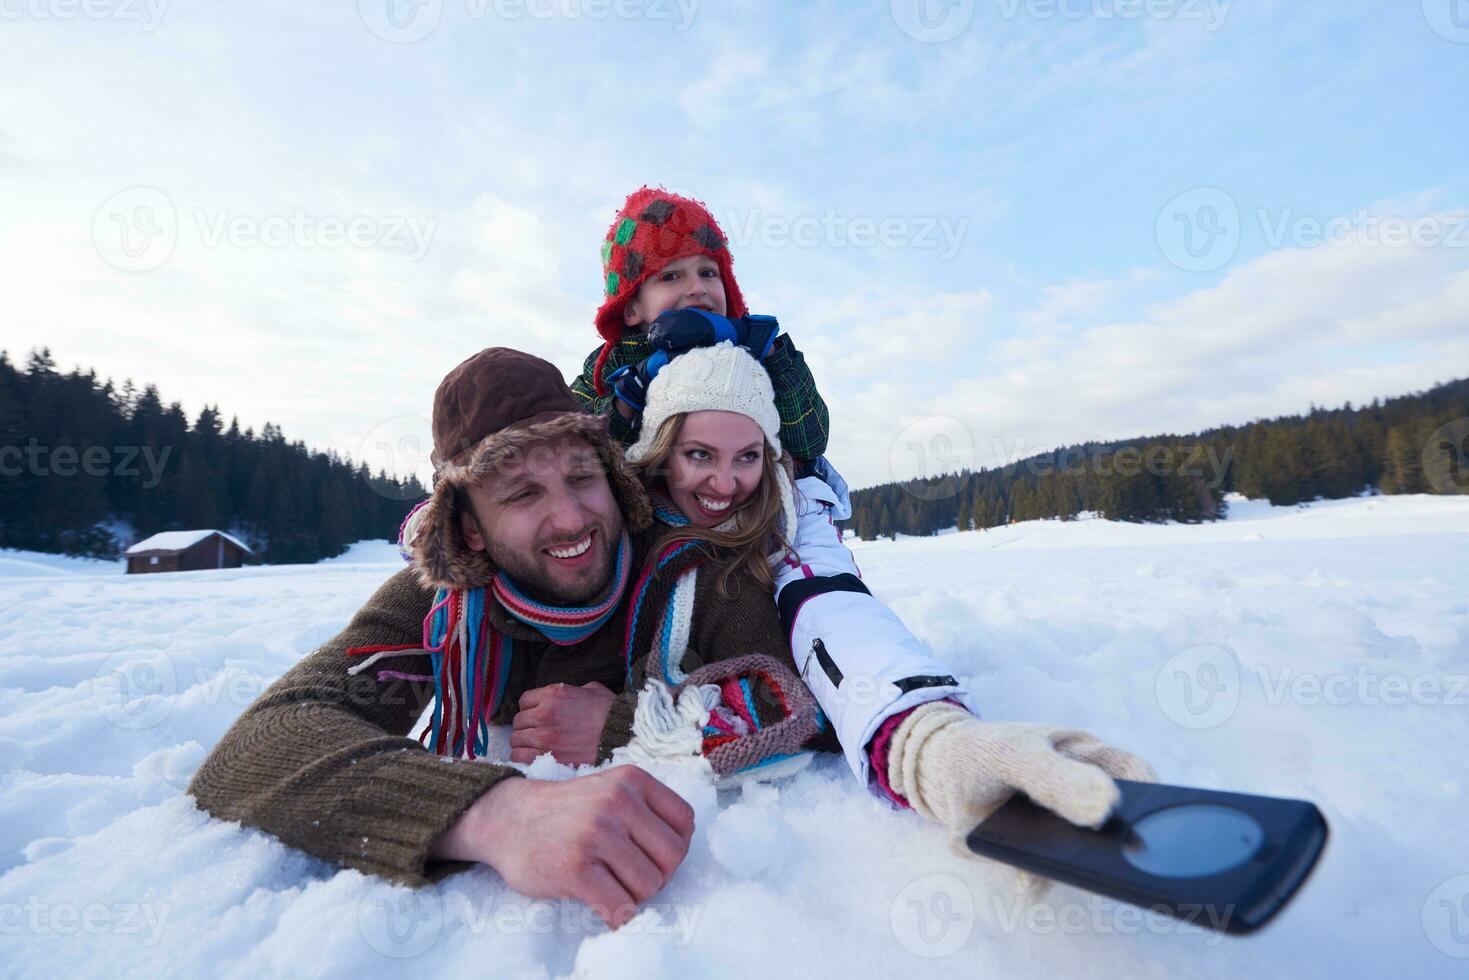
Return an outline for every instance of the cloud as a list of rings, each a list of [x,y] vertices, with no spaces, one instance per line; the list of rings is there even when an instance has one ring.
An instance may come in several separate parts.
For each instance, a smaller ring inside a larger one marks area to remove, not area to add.
[[[420,44],[386,45],[365,30],[352,4],[328,9],[276,2],[259,9],[177,5],[150,35],[116,24],[7,21],[7,56],[0,70],[0,261],[8,307],[3,343],[15,354],[48,343],[60,361],[157,384],[192,413],[211,402],[258,429],[267,419],[314,445],[355,452],[385,420],[426,415],[436,383],[458,360],[491,343],[531,348],[571,376],[597,341],[590,320],[600,298],[597,247],[625,193],[647,181],[701,195],[723,219],[924,218],[969,222],[960,250],[856,246],[845,240],[777,246],[757,232],[735,251],[742,289],[759,311],[777,313],[804,353],[833,411],[833,458],[860,483],[911,473],[905,429],[935,415],[959,419],[979,457],[993,436],[1039,445],[1225,422],[1338,398],[1394,393],[1454,373],[1466,286],[1461,253],[1353,248],[1271,253],[1184,294],[1157,262],[1151,227],[1162,199],[1218,170],[1238,200],[1284,200],[1330,212],[1313,190],[1416,214],[1461,191],[1430,167],[1462,156],[1455,128],[1426,150],[1388,131],[1380,158],[1361,149],[1333,113],[1384,109],[1357,87],[1335,92],[1337,63],[1361,74],[1361,60],[1338,54],[1373,51],[1370,78],[1395,78],[1393,92],[1424,89],[1458,52],[1410,16],[1262,3],[1239,6],[1215,36],[1184,24],[983,19],[948,44],[920,44],[897,29],[885,0],[865,4],[703,6],[688,32],[638,20],[481,20],[450,16]],[[268,247],[204,242],[195,212],[263,220],[299,209],[312,216],[415,215],[435,225],[422,258],[383,248]],[[137,184],[161,190],[181,222],[174,255],[153,271],[125,273],[105,264],[92,240],[92,218],[111,194]],[[1278,94],[1303,74],[1318,81],[1288,120],[1302,135],[1285,158],[1273,123]],[[1325,18],[1338,23],[1331,49],[1310,46]],[[1401,174],[1424,171],[1428,192],[1401,191]],[[1393,16],[1404,25],[1385,46],[1374,33]],[[1410,97],[1382,125],[1420,110]]]
[[[1019,323],[1038,329],[986,345],[980,317],[945,316],[935,311],[975,311],[974,297],[914,296],[914,312],[830,327],[833,338],[813,345],[826,356],[815,360],[839,382],[826,390],[833,417],[833,457],[856,486],[917,474],[892,462],[903,431],[927,418],[956,418],[973,450],[973,465],[992,466],[1063,444],[1201,429],[1305,410],[1310,403],[1333,405],[1404,393],[1469,373],[1469,250],[1384,248],[1357,241],[1349,246],[1278,251],[1236,268],[1218,284],[1154,304],[1133,320],[1092,322],[1092,315],[1150,273],[1139,271],[1118,282],[1078,281],[1045,290],[1040,303],[1019,315]],[[937,323],[939,348],[926,351],[920,324]],[[850,340],[862,353],[835,354]]]

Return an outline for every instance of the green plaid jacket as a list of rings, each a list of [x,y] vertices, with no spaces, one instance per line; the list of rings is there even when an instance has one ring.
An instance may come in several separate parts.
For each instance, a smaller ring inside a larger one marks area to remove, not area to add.
[[[829,413],[803,357],[787,334],[779,334],[763,364],[771,377],[776,406],[781,420],[780,437],[784,449],[797,460],[809,462],[825,454],[829,432]],[[600,345],[590,353],[579,376],[569,386],[588,412],[607,416],[609,432],[626,446],[637,440],[639,419],[626,420],[614,408],[615,396],[610,393],[598,398],[592,379],[592,373],[601,350]],[[656,350],[642,333],[630,333],[614,346],[605,365],[603,379],[625,365],[639,363]]]

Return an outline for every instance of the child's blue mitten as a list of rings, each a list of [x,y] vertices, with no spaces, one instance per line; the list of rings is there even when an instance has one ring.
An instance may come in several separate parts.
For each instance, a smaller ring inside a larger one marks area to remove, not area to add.
[[[746,348],[758,360],[764,360],[780,328],[775,317],[752,315],[733,320],[696,308],[684,308],[663,312],[647,329],[647,338],[654,347],[672,354],[727,341]]]

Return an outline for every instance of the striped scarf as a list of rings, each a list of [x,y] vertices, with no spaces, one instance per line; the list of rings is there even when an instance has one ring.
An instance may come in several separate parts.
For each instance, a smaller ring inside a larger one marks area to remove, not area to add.
[[[485,590],[440,590],[425,621],[422,646],[403,648],[365,647],[348,650],[346,655],[370,654],[367,660],[348,670],[355,675],[382,657],[430,653],[433,675],[413,675],[384,669],[377,677],[435,683],[435,700],[431,721],[418,738],[421,744],[432,733],[432,750],[441,755],[474,759],[488,751],[489,722],[503,701],[513,650],[512,639],[491,628],[485,610]],[[650,653],[647,674],[674,688],[688,678],[682,666],[691,633],[698,568],[711,557],[703,541],[685,541],[668,543],[644,568],[632,590],[622,646],[627,686],[632,687],[637,656]],[[630,548],[625,531],[617,553],[614,584],[605,600],[592,607],[554,607],[531,600],[501,571],[490,584],[491,595],[515,619],[538,630],[555,645],[575,645],[609,621],[624,596],[630,576]],[[656,519],[673,528],[692,523],[665,493],[650,493]],[[791,483],[782,470],[780,479],[786,540],[795,538],[796,510]],[[737,512],[714,529],[734,531],[741,516]],[[662,585],[670,570],[674,575],[672,589]],[[639,632],[652,621],[651,634]]]
[[[709,560],[708,550],[696,551],[703,542],[684,541],[669,544],[645,569],[634,588],[624,636],[623,651],[628,686],[634,683],[633,670],[638,654],[651,653],[647,674],[674,688],[688,677],[680,666],[686,653],[693,616],[698,566]],[[782,502],[782,529],[787,541],[794,543],[798,525],[794,489],[785,471],[781,468],[778,479]],[[654,490],[649,493],[655,518],[670,527],[683,527],[692,523],[665,492]],[[683,568],[665,602],[649,601],[653,583],[665,569],[681,564]],[[657,608],[657,620],[649,640],[639,636],[638,627],[651,608]],[[737,529],[744,514],[737,512],[713,529],[722,532],[731,532]],[[769,557],[772,565],[785,559],[790,553],[784,549]]]
[[[623,646],[627,688],[633,689],[636,656],[647,654],[645,684],[636,706],[633,744],[620,751],[632,762],[678,757],[687,751],[686,737],[677,733],[690,713],[704,719],[696,730],[699,748],[724,786],[758,771],[767,775],[806,765],[812,754],[800,748],[813,735],[825,729],[826,719],[807,688],[787,667],[770,657],[755,653],[701,666],[690,676],[683,668],[693,617],[698,567],[712,557],[707,549],[696,550],[704,541],[669,542],[649,565],[633,589]],[[691,523],[666,494],[650,492],[655,518],[672,527],[684,527]],[[762,719],[753,684],[760,680],[780,707],[773,718]],[[655,580],[667,582],[666,569],[672,574],[673,586],[661,600]],[[737,529],[740,516],[735,514],[715,528],[725,533]],[[658,615],[651,630],[638,628],[654,610]],[[781,489],[788,505],[792,498],[788,483]],[[787,528],[793,529],[790,506],[786,507]]]
[[[653,561],[648,562],[633,591],[624,635],[623,652],[627,683],[631,688],[637,655],[651,653],[646,675],[659,678],[672,689],[688,678],[681,665],[687,649],[692,624],[698,567],[708,559],[707,549],[697,551],[704,542],[683,541],[667,544]],[[655,491],[650,493],[655,518],[672,527],[683,527],[692,523],[665,493]],[[666,569],[683,566],[662,604],[653,599],[654,583]],[[645,615],[657,615],[650,641],[639,634],[639,626]],[[740,515],[734,515],[716,527],[717,531],[732,531]]]
[[[624,530],[616,554],[612,586],[606,596],[595,605],[558,607],[531,599],[501,570],[487,587],[471,590],[439,590],[423,625],[422,646],[352,648],[347,656],[370,655],[348,671],[355,676],[383,657],[430,654],[432,675],[415,675],[389,670],[379,671],[378,680],[396,679],[435,683],[435,699],[430,723],[418,737],[421,744],[432,734],[431,750],[440,755],[474,759],[488,752],[489,722],[503,702],[513,655],[513,638],[493,628],[486,610],[486,592],[513,618],[537,630],[553,644],[571,647],[590,636],[607,623],[621,603],[630,577],[632,547]]]

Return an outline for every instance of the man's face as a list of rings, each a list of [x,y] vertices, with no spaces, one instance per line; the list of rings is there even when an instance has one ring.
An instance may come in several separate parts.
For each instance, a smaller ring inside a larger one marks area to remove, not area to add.
[[[646,279],[624,309],[624,319],[627,326],[644,328],[665,311],[688,307],[700,308],[721,316],[727,313],[725,291],[717,262],[708,256],[696,255],[673,261]]]
[[[491,559],[533,598],[563,604],[583,603],[601,593],[610,583],[614,553],[623,529],[623,518],[600,457],[590,443],[574,435],[531,443],[467,491],[478,525],[469,513],[462,514],[461,528],[471,549],[487,551]]]

